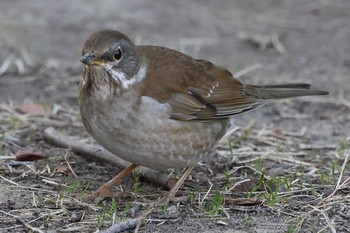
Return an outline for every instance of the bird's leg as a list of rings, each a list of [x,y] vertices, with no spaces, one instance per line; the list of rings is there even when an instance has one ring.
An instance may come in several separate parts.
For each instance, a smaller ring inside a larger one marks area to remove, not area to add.
[[[113,196],[113,192],[111,192],[111,188],[121,181],[122,179],[130,173],[136,168],[139,166],[135,164],[131,164],[123,170],[112,179],[104,184],[97,190],[95,192],[88,196],[88,200],[93,200],[99,197],[103,198],[107,197],[111,197],[115,196],[115,193]]]
[[[190,166],[188,167],[187,167],[179,179],[169,192],[164,196],[163,197],[160,202],[164,204],[168,203],[169,201],[173,200],[178,190],[183,184],[184,182],[190,174],[193,169],[196,166]]]
[[[188,167],[187,167],[175,184],[167,194],[163,196],[160,200],[153,202],[149,203],[149,208],[148,208],[143,212],[142,216],[138,222],[136,226],[136,228],[135,232],[138,232],[138,230],[144,221],[144,220],[148,214],[150,214],[154,208],[161,205],[165,205],[169,203],[169,202],[173,200],[178,190],[183,184],[195,166],[190,166]]]

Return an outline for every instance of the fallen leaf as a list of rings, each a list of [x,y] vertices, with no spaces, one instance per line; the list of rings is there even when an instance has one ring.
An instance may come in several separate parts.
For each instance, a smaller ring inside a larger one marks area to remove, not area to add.
[[[175,178],[169,178],[167,182],[167,185],[170,190],[175,186],[178,180]]]
[[[47,117],[50,115],[51,115],[49,110],[44,108],[44,106],[40,104],[36,103],[32,103],[28,104],[24,104],[19,106],[13,109],[16,111],[22,114],[27,114],[31,116],[42,116]]]
[[[55,168],[55,172],[57,173],[66,174],[66,173],[68,169],[69,168],[65,165],[57,165]]]
[[[254,206],[259,205],[263,202],[262,201],[256,198],[225,198],[225,204],[231,204],[243,206]]]
[[[16,161],[34,161],[47,158],[46,157],[46,156],[35,153],[31,151],[25,151],[20,150],[15,153]]]

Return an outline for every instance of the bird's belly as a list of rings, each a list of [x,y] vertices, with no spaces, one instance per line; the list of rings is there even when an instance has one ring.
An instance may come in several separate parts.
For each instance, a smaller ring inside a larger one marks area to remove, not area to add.
[[[107,110],[94,115],[82,113],[84,124],[93,138],[109,151],[121,158],[135,164],[144,166],[159,170],[170,168],[179,168],[196,164],[211,152],[212,152],[217,142],[223,135],[227,126],[227,120],[206,122],[186,121],[180,121],[169,119],[167,112],[167,107],[150,97],[142,97],[138,104],[130,105],[129,101],[131,97],[124,100],[118,98],[118,103],[111,104],[107,107],[101,107],[101,103],[96,105],[96,111]],[[124,98],[126,98],[128,94],[124,93]]]

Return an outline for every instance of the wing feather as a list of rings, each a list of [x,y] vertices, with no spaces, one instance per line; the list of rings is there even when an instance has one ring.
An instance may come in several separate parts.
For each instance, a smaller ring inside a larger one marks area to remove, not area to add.
[[[238,80],[226,69],[215,66],[211,62],[204,60],[198,60],[176,51],[164,47],[146,46],[138,46],[137,48],[142,51],[146,58],[148,67],[146,84],[144,88],[144,95],[152,97],[161,103],[168,103],[170,108],[169,117],[178,120],[205,120],[226,118],[230,116],[252,110],[265,104],[272,99],[290,98],[291,97],[311,95],[323,95],[328,93],[326,92],[310,90],[310,85],[301,83],[281,85],[269,85],[265,86],[249,85],[244,85]]]

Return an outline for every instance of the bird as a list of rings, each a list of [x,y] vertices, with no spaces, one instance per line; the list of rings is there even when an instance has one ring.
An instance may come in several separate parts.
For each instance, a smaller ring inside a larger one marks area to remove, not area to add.
[[[248,112],[275,100],[304,96],[327,95],[327,91],[313,90],[310,84],[302,83],[277,84],[269,85],[254,85],[244,84],[234,77],[229,70],[215,65],[211,62],[203,59],[197,59],[175,50],[166,47],[149,45],[136,45],[124,34],[118,31],[106,29],[94,33],[88,37],[83,47],[81,61],[84,65],[82,76],[79,83],[78,100],[82,121],[87,131],[102,147],[131,164],[92,194],[92,198],[110,196],[112,187],[140,165],[158,170],[175,169],[185,169],[182,175],[164,200],[168,201],[173,199],[176,193],[193,169],[198,163],[214,153],[219,141],[231,126],[232,120],[235,115]]]

